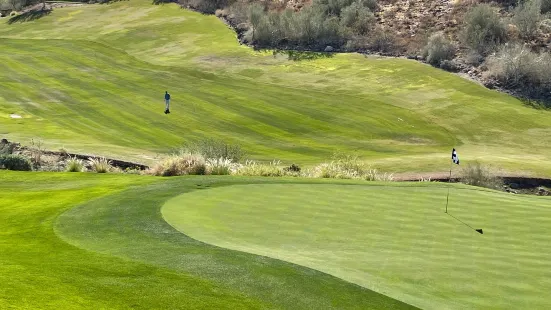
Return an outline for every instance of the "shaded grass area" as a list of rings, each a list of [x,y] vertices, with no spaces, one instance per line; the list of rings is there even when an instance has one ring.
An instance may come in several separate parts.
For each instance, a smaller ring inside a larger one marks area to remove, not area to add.
[[[93,201],[73,209],[61,215],[56,223],[55,230],[62,238],[77,247],[97,252],[110,257],[114,256],[141,262],[217,283],[222,287],[241,293],[248,298],[262,301],[261,307],[266,308],[301,309],[403,309],[412,307],[380,294],[311,269],[272,259],[211,246],[190,238],[174,229],[163,220],[160,209],[166,199],[183,192],[191,192],[207,188],[253,182],[291,182],[293,181],[244,178],[202,177],[175,178],[169,181],[129,190],[120,194]]]
[[[265,184],[231,186],[187,193],[169,200],[162,209],[163,215],[169,223],[187,235],[213,245],[276,258],[317,269],[425,309],[515,309],[527,307],[545,309],[551,306],[547,293],[551,288],[551,200],[541,197],[517,196],[466,186],[453,186],[450,196],[449,216],[444,213],[447,186],[437,184],[370,184],[369,185],[287,184],[283,185]],[[469,227],[484,228],[484,235],[480,235]]]
[[[551,173],[550,141],[548,128],[551,112],[527,107],[512,97],[492,91],[448,73],[412,61],[343,54],[316,54],[293,52],[289,55],[253,50],[237,44],[235,34],[216,18],[180,9],[175,3],[156,7],[146,0],[138,0],[107,5],[56,9],[50,16],[29,23],[0,25],[3,48],[0,52],[0,79],[10,92],[0,94],[0,133],[19,140],[37,136],[37,131],[51,145],[147,161],[184,142],[205,137],[224,139],[242,144],[254,159],[295,161],[300,164],[318,163],[328,158],[334,150],[357,151],[385,171],[438,171],[447,166],[449,148],[459,146],[464,161],[476,159],[500,165],[509,170],[523,170],[540,174]],[[175,112],[167,118],[162,113],[162,94],[167,88],[173,95]],[[9,114],[15,112],[24,117],[18,120],[9,119]],[[43,131],[34,130],[38,119]],[[48,39],[42,43],[31,39]],[[20,52],[20,58],[12,60]]]

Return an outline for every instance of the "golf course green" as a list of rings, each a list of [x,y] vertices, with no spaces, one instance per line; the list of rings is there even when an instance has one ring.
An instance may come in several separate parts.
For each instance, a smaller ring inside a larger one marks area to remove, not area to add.
[[[55,9],[51,14],[32,22],[16,23],[0,23],[2,46],[0,53],[0,136],[26,144],[32,139],[42,140],[48,148],[127,158],[147,163],[187,142],[207,138],[216,138],[241,145],[253,159],[272,160],[309,165],[327,160],[335,151],[356,152],[384,171],[446,171],[450,148],[458,146],[463,160],[478,160],[496,165],[510,171],[543,175],[551,172],[549,127],[551,112],[528,107],[513,97],[493,91],[459,77],[417,62],[404,59],[368,57],[357,54],[336,54],[312,60],[291,61],[283,54],[256,51],[238,44],[235,33],[215,17],[180,9],[176,4],[154,5],[144,0],[132,0],[106,5],[87,5]],[[173,96],[172,115],[163,115],[163,93],[168,89]],[[23,118],[11,118],[12,113]]]
[[[519,309],[523,308],[544,309],[551,307],[547,293],[551,288],[551,200],[541,197],[522,197],[471,187],[454,187],[450,194],[449,214],[444,213],[447,189],[445,185],[420,183],[403,184],[382,184],[359,185],[331,184],[262,184],[230,186],[184,194],[168,201],[161,210],[167,222],[190,237],[222,247],[280,259],[322,271],[424,309]],[[486,234],[480,236],[473,228],[482,228]]]

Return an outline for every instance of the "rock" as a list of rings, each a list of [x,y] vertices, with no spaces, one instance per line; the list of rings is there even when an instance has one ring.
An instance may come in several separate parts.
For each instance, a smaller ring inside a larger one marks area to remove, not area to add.
[[[1,139],[0,142],[0,144],[9,144],[9,141],[6,139]]]
[[[519,184],[515,183],[511,183],[510,185],[509,183],[509,187],[512,189],[519,189],[520,185],[519,187]]]
[[[326,52],[333,52],[334,50],[335,49],[331,46],[325,46],[327,47],[323,50]]]

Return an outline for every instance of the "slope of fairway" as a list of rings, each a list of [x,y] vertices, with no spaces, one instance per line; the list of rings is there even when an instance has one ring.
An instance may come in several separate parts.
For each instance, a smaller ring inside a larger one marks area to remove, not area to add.
[[[263,185],[232,186],[185,194],[168,201],[162,209],[164,217],[170,224],[189,236],[214,245],[281,259],[320,270],[419,307],[429,309],[550,309],[551,284],[551,201],[546,198],[517,196],[467,187],[453,187],[450,196],[450,215],[445,214],[446,187],[441,185],[333,185]],[[484,228],[485,235],[480,235],[456,219],[476,228]]]
[[[356,151],[381,168],[398,171],[434,171],[446,166],[449,148],[460,145],[463,159],[480,159],[514,170],[523,170],[544,174],[551,172],[551,144],[548,125],[551,121],[551,113],[526,107],[512,97],[492,91],[448,73],[406,59],[388,59],[341,54],[305,61],[290,61],[283,56],[239,46],[232,30],[215,18],[180,9],[176,4],[156,6],[145,0],[132,0],[109,5],[93,5],[57,9],[51,14],[33,22],[12,24],[0,23],[2,46],[0,53],[0,135],[26,143],[32,138],[42,138],[48,147],[152,161],[156,154],[168,152],[186,141],[212,137],[239,143],[256,159],[279,159],[305,164],[321,162],[336,150]],[[162,113],[162,94],[167,88],[173,95],[173,113],[168,117]],[[22,119],[9,118],[12,113],[22,115]]]

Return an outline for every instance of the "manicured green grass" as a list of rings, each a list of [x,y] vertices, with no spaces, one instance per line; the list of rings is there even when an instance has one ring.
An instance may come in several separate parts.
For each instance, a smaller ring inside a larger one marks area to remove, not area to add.
[[[7,194],[0,195],[0,309],[298,309],[407,309],[412,307],[388,297],[315,270],[268,258],[211,246],[194,240],[180,233],[163,220],[160,209],[167,199],[184,192],[192,192],[204,187],[265,182],[292,182],[277,179],[213,178],[200,177],[165,179],[139,176],[77,173],[24,173],[0,171],[0,191]]]
[[[49,148],[64,147],[70,151],[87,152],[153,162],[157,153],[165,153],[187,141],[210,137],[220,138],[240,144],[255,158],[265,160],[278,159],[310,165],[325,160],[335,151],[357,152],[380,169],[398,171],[446,171],[450,148],[458,145],[463,161],[478,159],[512,170],[546,175],[551,172],[549,125],[551,113],[526,107],[516,99],[487,89],[448,73],[406,59],[386,59],[342,54],[310,61],[293,62],[270,52],[260,52],[238,45],[233,31],[215,18],[180,9],[175,4],[154,6],[148,1],[136,0],[107,5],[95,5],[58,9],[44,18],[28,23],[0,24],[2,47],[0,51],[0,135],[25,143],[32,138],[42,138]],[[167,89],[173,94],[173,113],[168,117],[163,114],[162,94]],[[23,119],[10,119],[10,113],[22,115]]]
[[[547,309],[551,307],[551,300],[548,293],[551,289],[551,201],[544,197],[518,196],[471,187],[455,186],[451,189],[449,212],[453,217],[444,213],[446,198],[446,185],[421,183],[415,184],[381,184],[360,185],[300,184],[275,185],[271,184],[237,185],[183,194],[168,201],[162,209],[163,215],[170,224],[189,236],[213,245],[280,259],[319,270],[425,309]],[[456,218],[475,228],[483,228],[485,234],[481,235],[454,218]]]

